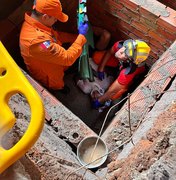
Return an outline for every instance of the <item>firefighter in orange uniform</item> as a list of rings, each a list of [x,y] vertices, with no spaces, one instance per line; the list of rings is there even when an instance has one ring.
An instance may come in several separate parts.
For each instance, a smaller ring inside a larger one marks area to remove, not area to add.
[[[85,35],[87,34],[88,28],[88,24],[80,24],[78,28],[79,33],[76,37],[72,36],[68,33],[61,33],[57,32],[52,29],[52,25],[58,20],[62,22],[67,22],[68,16],[62,12],[62,6],[59,0],[36,0],[33,8],[32,13],[25,13],[25,22],[23,23],[20,35],[20,44],[21,54],[23,58],[27,68],[33,78],[34,78],[44,85],[46,87],[53,90],[60,90],[64,89],[64,80],[63,82],[64,75],[64,71],[75,62],[82,52],[82,48],[86,41]],[[73,42],[67,50],[62,47],[62,43]]]

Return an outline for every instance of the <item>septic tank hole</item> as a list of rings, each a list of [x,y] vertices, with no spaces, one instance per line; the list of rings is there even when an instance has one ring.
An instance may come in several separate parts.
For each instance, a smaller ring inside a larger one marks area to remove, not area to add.
[[[79,134],[77,133],[73,133],[72,137],[75,139],[77,139],[79,136]]]

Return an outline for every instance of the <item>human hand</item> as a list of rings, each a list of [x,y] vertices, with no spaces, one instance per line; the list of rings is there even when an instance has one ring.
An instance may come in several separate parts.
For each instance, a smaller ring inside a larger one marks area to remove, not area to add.
[[[92,102],[92,107],[93,109],[97,109],[103,105],[98,101],[98,99],[94,100]]]
[[[99,91],[97,90],[92,90],[90,95],[91,95],[92,100],[94,100],[98,99],[101,95]]]
[[[88,30],[88,23],[84,23],[82,21],[79,25],[78,30],[79,30],[79,34],[81,34],[85,36],[87,34]]]
[[[98,71],[98,78],[102,81],[105,77],[105,76],[104,72],[102,72]]]

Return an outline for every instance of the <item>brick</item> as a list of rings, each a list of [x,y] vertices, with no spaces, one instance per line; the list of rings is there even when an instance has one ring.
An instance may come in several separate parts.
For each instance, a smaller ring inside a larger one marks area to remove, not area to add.
[[[132,11],[138,12],[137,11],[139,7],[140,6],[136,3],[135,2],[134,0],[127,0],[129,1],[125,0],[119,0],[119,3],[123,4],[124,6]]]
[[[122,32],[120,32],[118,38],[118,40],[130,39],[131,38],[129,34],[126,34]],[[117,37],[117,36],[116,35],[116,37]]]
[[[167,63],[168,59],[168,57],[172,57],[171,56],[170,50],[169,52],[168,50],[164,52],[162,56],[159,60],[160,61],[159,64],[162,64],[165,63],[163,64]]]
[[[32,85],[37,91],[40,95],[41,95],[41,94],[44,89],[40,84],[29,75],[24,71],[26,77],[30,83],[31,85],[32,83]]]
[[[150,57],[151,55],[156,61],[159,57],[156,52],[155,54],[152,50],[150,53]],[[152,65],[152,64],[151,63],[151,65]]]
[[[176,32],[176,27],[171,25],[171,24],[168,23],[166,19],[160,18],[157,20],[157,24],[163,28],[164,28],[171,32]]]
[[[151,90],[147,88],[145,88],[145,91],[144,88],[139,89],[139,87],[136,91],[135,90],[131,96],[130,104],[131,106],[129,107],[133,107],[133,105],[138,113],[139,111],[139,107],[141,112],[145,112],[146,111],[146,107],[150,106],[154,103],[153,98],[154,97],[149,98],[146,98],[149,93],[150,95],[151,91]],[[143,87],[146,87],[146,84],[145,85],[143,80]],[[134,111],[134,108],[133,109]]]
[[[134,29],[134,27],[133,27],[128,23],[124,21],[121,20],[119,24],[117,24],[121,26],[119,27],[122,27],[126,29],[127,30],[132,32]]]
[[[131,31],[129,31],[126,29],[122,27],[121,29],[120,27],[120,33],[122,33],[128,36],[130,32]],[[118,28],[117,29],[118,31]]]
[[[144,35],[140,38],[146,41],[148,43],[150,40],[152,38],[147,35],[144,36]]]
[[[96,11],[92,8],[91,7],[89,13],[88,11],[88,16],[90,21],[92,25],[100,26],[100,27],[104,26],[105,28],[113,31],[113,27],[112,29],[113,24],[116,24],[118,22],[118,18],[111,13],[109,11],[105,10],[102,11],[102,9],[97,7],[96,6]]]
[[[146,18],[147,17],[142,16],[140,17],[140,21],[142,24],[146,24],[145,25],[148,29],[152,29],[156,30],[158,28],[158,24],[157,26],[156,22],[153,22]]]
[[[120,31],[126,34],[129,34],[131,32],[129,30],[122,26],[117,27],[120,28]]]
[[[167,17],[159,16],[161,17],[157,20],[157,24],[160,26],[161,26],[171,32],[172,33],[173,31],[175,35],[176,33],[176,11],[175,11],[172,9],[168,7],[167,6],[167,11],[168,11],[170,15]]]
[[[173,42],[176,38],[176,34],[168,32],[167,29],[164,29],[160,27],[158,27],[156,31],[168,40]]]
[[[13,23],[12,23],[7,19],[0,21],[0,25],[1,29],[0,34],[0,39],[2,39],[6,37],[15,27]]]
[[[159,36],[158,32],[151,30],[148,32],[148,35],[152,38],[154,38],[157,42],[158,40],[161,44],[165,44],[166,43],[166,39],[160,35]]]
[[[156,22],[159,16],[159,15],[154,14],[149,10],[143,7],[140,7],[139,10],[140,16],[143,16],[144,17],[152,22]]]
[[[87,135],[95,134],[87,125],[76,116],[68,109],[57,99],[47,91],[45,90],[41,93],[45,108],[45,117],[47,121],[50,121],[52,118],[52,123],[53,127],[56,127],[63,130],[63,131],[58,132],[63,136],[66,137],[72,137],[73,133],[75,129],[72,127],[78,127],[77,132],[79,132],[79,136],[80,135],[84,137]],[[69,138],[69,141],[74,144],[78,143],[77,140],[79,139]],[[71,121],[73,123],[70,123],[70,119]]]
[[[135,34],[131,33],[130,32],[129,37],[133,39],[138,39],[138,38]]]
[[[172,77],[176,76],[175,75],[176,69],[176,67],[174,62],[175,60],[174,61],[175,57],[169,57],[171,58],[167,58],[169,59],[167,65],[166,67],[165,65],[165,71]],[[169,61],[170,61],[170,62],[169,63]]]
[[[157,55],[156,57],[152,56],[151,52],[150,54],[147,60],[146,59],[146,64],[148,67],[152,67],[154,63],[158,60],[159,57]]]
[[[149,43],[155,46],[164,52],[166,49],[163,45],[159,44],[161,43],[159,42],[152,38],[153,39],[150,39]]]
[[[137,36],[137,37],[141,39],[145,39],[145,34],[142,32],[136,29],[135,28],[132,32],[133,34]],[[148,42],[148,39],[147,40]]]
[[[107,6],[109,7],[105,9],[106,11],[115,16],[116,16],[118,9],[116,6],[110,5],[112,6]]]
[[[153,53],[158,55],[160,57],[164,52],[164,51],[155,46],[151,44],[150,45],[151,49],[151,53],[152,51]]]
[[[107,22],[105,23],[104,23],[104,27],[107,29],[111,30],[111,32],[115,31],[115,28],[113,27],[116,27],[120,20],[121,19],[118,19],[114,16],[113,15],[108,13],[107,11],[102,19],[100,19],[100,20],[100,24],[102,24],[101,22]],[[102,26],[102,25],[99,25],[101,26]]]
[[[24,20],[24,15],[26,11],[30,11],[32,7],[33,3],[31,0],[25,0],[21,6],[19,7],[11,14],[10,15],[8,18],[12,22],[16,25],[17,25],[21,24]]]
[[[148,32],[148,27],[147,29],[145,25],[140,23],[141,22],[135,21],[133,20],[131,23],[132,26],[138,30],[144,33],[145,34],[149,33]]]
[[[109,5],[107,6],[110,7],[108,6],[113,6],[117,8],[119,10],[121,10],[124,6],[122,4],[115,2],[117,1],[111,0],[106,0],[105,4]]]
[[[105,11],[102,7],[101,5],[101,9],[95,2],[91,7],[90,9],[89,6],[87,11],[89,16],[90,16],[94,15],[96,18],[96,15],[100,15],[99,16],[104,14],[104,10]],[[103,10],[103,11],[102,12],[102,10]]]
[[[168,48],[169,47],[170,47],[173,42],[171,41],[167,41],[164,45],[164,47]]]
[[[130,22],[131,20],[131,18],[123,13],[124,12],[118,11],[116,13],[116,18],[117,16],[120,20],[121,19],[126,22]]]
[[[145,95],[140,89],[136,89],[138,90],[134,91],[130,99],[131,105],[130,106],[131,110],[136,111],[137,111],[140,109],[138,108],[143,109],[144,109],[145,103]]]
[[[16,56],[19,52],[16,50],[19,48],[15,48],[13,47],[18,47],[19,43],[19,38],[18,36],[19,32],[18,27],[14,26],[12,23],[7,20],[6,19],[4,23],[0,22],[1,31],[0,32],[0,39],[5,47],[6,47],[7,51],[13,56],[14,55]]]
[[[126,8],[123,8],[122,10],[122,14],[123,13],[133,19],[138,20],[140,19],[139,13],[134,12]]]

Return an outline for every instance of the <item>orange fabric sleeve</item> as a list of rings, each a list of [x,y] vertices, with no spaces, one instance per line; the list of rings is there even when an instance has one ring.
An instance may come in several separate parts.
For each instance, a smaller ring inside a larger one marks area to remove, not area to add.
[[[120,84],[119,85],[118,81],[114,81],[105,93],[106,94],[104,94],[97,99],[102,103],[110,99],[113,100],[118,99],[120,97],[127,91],[128,87]]]
[[[60,65],[65,66],[71,66],[75,61],[81,54],[82,50],[82,46],[86,43],[86,38],[82,35],[78,35],[77,39],[75,41],[67,50],[65,49],[61,46],[53,42],[50,42],[50,46],[47,48],[43,48],[41,45],[43,42],[32,45],[29,50],[30,51],[30,55],[35,57],[35,59],[39,59],[46,62]]]

